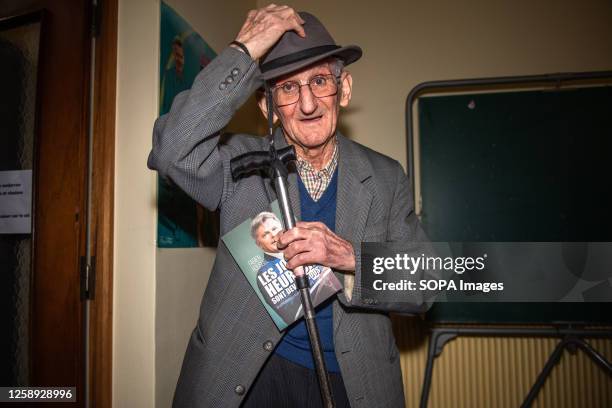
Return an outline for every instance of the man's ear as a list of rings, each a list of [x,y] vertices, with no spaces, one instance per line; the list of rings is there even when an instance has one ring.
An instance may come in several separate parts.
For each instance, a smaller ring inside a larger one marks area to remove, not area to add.
[[[256,95],[257,103],[265,119],[267,120],[268,114],[266,97],[265,96],[265,92],[259,91],[258,91]],[[278,119],[278,118],[275,112],[273,115],[273,120],[275,124]]]
[[[341,94],[339,103],[341,107],[347,107],[351,99],[352,91],[352,77],[350,73],[343,70],[341,78]]]

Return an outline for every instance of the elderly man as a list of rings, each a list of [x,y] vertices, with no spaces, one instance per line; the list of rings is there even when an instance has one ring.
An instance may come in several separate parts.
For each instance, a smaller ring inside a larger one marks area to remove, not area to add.
[[[230,159],[252,150],[268,150],[268,139],[245,135],[222,135],[222,130],[245,100],[267,81],[274,101],[274,119],[280,123],[273,136],[277,147],[294,145],[299,159],[289,175],[289,191],[296,216],[301,220],[295,228],[280,234],[277,244],[292,269],[300,265],[319,264],[331,267],[344,285],[344,289],[317,309],[317,319],[336,406],[360,407],[399,407],[404,405],[403,386],[397,350],[387,312],[420,312],[421,305],[379,302],[361,293],[360,242],[416,241],[424,238],[413,211],[410,184],[399,163],[345,138],[337,130],[339,110],[350,102],[353,79],[343,67],[362,57],[359,46],[338,47],[323,25],[312,15],[274,4],[250,12],[235,41],[199,74],[190,90],[177,95],[169,114],[157,119],[148,166],[169,178],[208,209],[220,209],[222,234],[268,208],[275,195],[271,180],[258,172],[234,182],[230,172]],[[225,246],[221,243],[201,306],[200,315],[188,345],[174,399],[174,407],[315,407],[321,404],[307,333],[302,321],[279,332]],[[268,109],[261,96],[259,104],[265,116]]]

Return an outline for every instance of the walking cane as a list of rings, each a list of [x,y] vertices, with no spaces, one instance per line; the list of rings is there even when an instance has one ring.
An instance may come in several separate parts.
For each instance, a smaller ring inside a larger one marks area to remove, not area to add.
[[[287,166],[290,162],[296,160],[295,150],[292,145],[279,150],[275,149],[273,134],[273,112],[272,95],[266,82],[265,87],[268,112],[268,128],[270,143],[270,148],[268,152],[262,151],[256,151],[243,154],[230,161],[232,177],[236,180],[245,175],[258,170],[267,170],[269,175],[273,179],[285,230],[295,227],[295,220],[291,205],[288,189],[287,174],[288,176]],[[318,327],[315,318],[315,310],[310,296],[308,275],[304,272],[303,267],[298,267],[294,272],[296,285],[300,293],[302,307],[310,341],[323,404],[325,408],[331,408],[335,407],[331,390],[330,380],[326,367],[321,344]]]

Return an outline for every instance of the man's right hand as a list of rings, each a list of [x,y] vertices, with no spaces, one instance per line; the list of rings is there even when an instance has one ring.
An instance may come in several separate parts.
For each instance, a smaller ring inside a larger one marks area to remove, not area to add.
[[[306,37],[302,25],[304,21],[295,10],[287,6],[278,6],[273,3],[265,7],[255,10],[251,10],[248,14],[246,20],[236,38],[236,40],[242,43],[247,47],[252,58],[256,60],[263,56],[280,38],[286,31],[293,30],[302,37]]]

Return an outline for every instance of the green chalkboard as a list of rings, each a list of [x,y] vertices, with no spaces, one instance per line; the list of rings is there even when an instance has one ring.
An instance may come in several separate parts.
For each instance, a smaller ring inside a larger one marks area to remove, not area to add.
[[[587,241],[612,241],[612,87],[599,86],[579,89],[511,92],[422,97],[418,100],[419,116],[422,223],[432,241],[472,242],[546,241],[582,242]],[[612,322],[612,304],[447,304],[439,303],[432,308],[427,317],[435,321],[497,323]]]

